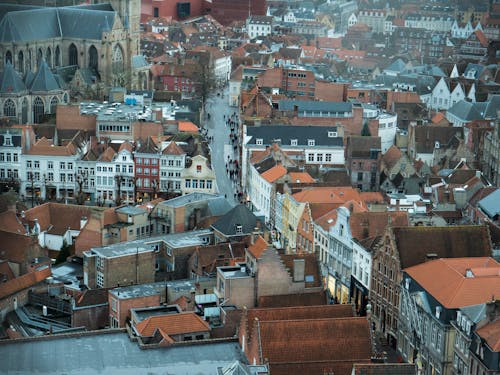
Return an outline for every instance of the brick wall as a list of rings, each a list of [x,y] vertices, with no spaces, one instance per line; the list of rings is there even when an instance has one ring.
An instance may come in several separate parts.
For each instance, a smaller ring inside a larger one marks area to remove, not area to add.
[[[232,278],[225,280],[226,286],[225,285],[226,295],[229,301],[225,304],[231,305],[235,305],[239,308],[242,308],[244,306],[255,307],[255,278]]]
[[[109,315],[108,320],[110,320],[109,317],[114,317],[119,323],[119,327],[124,327],[126,322],[127,318],[130,318],[130,310],[134,308],[144,308],[151,307],[160,306],[162,297],[161,294],[150,296],[143,296],[135,298],[125,299],[117,299],[113,295],[108,293],[109,309]],[[113,306],[112,299],[116,299],[116,312],[113,307]]]
[[[155,270],[155,259],[154,252],[151,252],[135,254],[121,257],[111,258],[105,260],[104,277],[104,287],[111,287],[148,283],[154,282]]]
[[[83,308],[74,309],[72,316],[72,327],[86,327],[87,330],[93,330],[102,329],[109,325],[108,306],[106,303],[105,305],[95,306],[91,306]]]
[[[258,277],[257,298],[263,296],[289,294],[292,283],[292,279],[286,270],[277,252],[273,249],[267,249],[263,254],[258,264],[257,279]]]

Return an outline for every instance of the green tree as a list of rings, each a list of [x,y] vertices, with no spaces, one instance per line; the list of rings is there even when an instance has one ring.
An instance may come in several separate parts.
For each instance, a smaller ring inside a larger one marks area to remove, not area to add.
[[[71,255],[70,252],[70,247],[64,239],[63,244],[57,257],[56,260],[55,264],[59,264],[65,262],[67,258]]]
[[[363,136],[371,136],[371,133],[369,129],[368,124],[369,123],[365,122],[362,129],[361,134]]]

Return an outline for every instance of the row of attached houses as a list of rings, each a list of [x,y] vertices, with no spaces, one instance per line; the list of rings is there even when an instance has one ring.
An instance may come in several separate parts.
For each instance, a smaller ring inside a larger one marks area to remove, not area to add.
[[[115,203],[130,203],[162,193],[179,195],[197,191],[211,193],[215,191],[215,175],[208,160],[203,155],[196,155],[190,158],[180,145],[173,141],[155,143],[149,136],[145,141],[138,140],[135,146],[128,141],[121,143],[95,144],[81,131],[73,132],[74,136],[63,145],[43,137],[35,142],[35,136],[32,128],[28,126],[15,126],[1,131],[0,160],[0,178],[4,186],[13,187],[18,186],[21,195],[28,200],[61,200],[82,203],[87,200],[102,204]]]

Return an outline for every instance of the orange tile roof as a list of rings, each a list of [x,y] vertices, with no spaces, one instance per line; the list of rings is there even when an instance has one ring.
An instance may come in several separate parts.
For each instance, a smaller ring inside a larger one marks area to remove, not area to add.
[[[308,365],[316,366],[318,362],[330,362],[329,365],[335,366],[334,362],[350,361],[355,362],[369,360],[372,354],[369,321],[363,317],[350,318],[339,318],[304,320],[266,321],[260,322],[260,338],[262,350],[262,357],[268,360],[273,374],[273,365],[292,364],[292,368],[299,364],[305,365],[305,373],[309,373]]]
[[[340,49],[342,46],[342,38],[321,37],[317,37],[319,38],[316,38],[318,45],[319,48],[326,49]]]
[[[157,329],[161,330],[166,334],[170,336],[195,332],[201,332],[210,331],[210,328],[207,322],[193,312],[187,312],[185,313],[173,314],[158,316],[151,316],[137,324],[135,328],[139,335],[145,337],[152,337]]]
[[[297,183],[311,183],[315,181],[307,172],[290,172],[289,175],[292,182]]]
[[[268,321],[274,321],[304,320],[309,321],[309,320],[331,318],[344,318],[354,316],[354,312],[353,305],[347,304],[336,304],[334,305],[297,306],[292,307],[258,308],[246,310],[242,319],[246,319],[248,332],[250,337],[252,336],[254,327],[252,323],[257,319],[261,322]]]
[[[44,280],[52,274],[50,267],[45,266],[38,269],[33,272],[25,274],[16,278],[3,283],[0,289],[0,299],[18,292],[24,289],[26,289]]]
[[[481,46],[486,47],[488,44],[488,40],[486,36],[485,35],[482,30],[477,30],[474,32],[477,38],[481,45]]]
[[[129,151],[127,152],[132,152],[133,150],[133,146],[130,142],[126,141],[122,143],[119,148],[119,152],[123,151],[124,150]]]
[[[393,145],[386,152],[383,156],[382,159],[385,164],[390,168],[392,168],[401,157],[402,156],[402,152],[400,150],[397,146]]]
[[[262,178],[271,183],[286,175],[287,171],[285,167],[284,167],[280,164],[279,164],[275,166],[266,171],[261,174]]]
[[[270,151],[266,149],[267,150],[258,151],[260,150],[252,150],[251,153],[250,162],[251,164],[255,164],[261,161],[267,156],[270,154]]]
[[[71,142],[67,145],[63,146],[56,146],[49,140],[44,137],[42,137],[39,141],[34,144],[25,154],[32,155],[37,155],[60,156],[70,156],[74,155],[76,150],[74,146]]]
[[[181,132],[187,132],[194,133],[198,133],[199,131],[198,127],[193,123],[189,121],[179,121],[178,124],[178,130]]]
[[[289,307],[314,306],[327,304],[327,296],[325,290],[320,290],[322,291],[309,293],[292,294],[280,295],[264,296],[260,296],[258,300],[258,306],[261,308],[265,308],[282,307],[280,308]],[[349,312],[347,316],[350,316]],[[342,306],[347,306],[345,305],[339,305]]]
[[[359,191],[349,186],[343,187],[322,187],[308,188],[292,195],[298,202],[321,203],[329,203],[336,204],[339,206],[348,201],[353,200],[358,202],[362,201]]]
[[[476,333],[483,339],[487,342],[488,346],[495,352],[500,352],[500,319],[495,321],[487,324],[481,328],[477,329]]]
[[[263,253],[267,248],[270,245],[259,235],[256,240],[255,243],[250,246],[249,246],[248,250],[252,255],[254,258],[259,259]]]
[[[370,238],[382,235],[390,221],[392,225],[399,227],[408,226],[408,213],[399,211],[397,212],[363,212],[353,213],[350,217],[350,229],[353,237],[359,241]]]
[[[162,154],[165,155],[181,155],[185,153],[181,147],[177,145],[175,141],[171,141],[168,145],[163,151]]]
[[[328,231],[330,227],[334,225],[337,218],[337,209],[333,209],[328,212],[322,216],[317,219],[314,220],[317,225],[318,225],[326,231]]]
[[[0,214],[0,227],[3,231],[24,234],[27,232],[21,222],[19,221],[15,212],[11,211],[6,211]]]
[[[383,203],[385,202],[382,193],[378,192],[360,192],[361,200],[365,203]]]
[[[490,235],[486,226],[468,225],[453,225],[455,226],[435,227],[419,226],[391,227],[392,236],[394,237],[402,269],[414,266],[427,261],[427,254],[435,254],[441,258],[487,257],[491,256],[492,252]],[[432,241],[428,240],[432,237]]]
[[[445,116],[443,112],[438,112],[431,118],[432,123],[436,124],[445,119]]]
[[[111,162],[116,154],[115,150],[111,147],[108,147],[99,157],[98,161],[107,162]]]
[[[500,296],[500,264],[496,262],[493,258],[483,257],[478,258],[442,258],[430,261],[405,269],[405,270],[416,282],[445,307],[449,309],[459,308],[472,305],[481,304],[491,300],[492,296]],[[469,269],[472,273],[473,277],[467,277],[466,274]]]

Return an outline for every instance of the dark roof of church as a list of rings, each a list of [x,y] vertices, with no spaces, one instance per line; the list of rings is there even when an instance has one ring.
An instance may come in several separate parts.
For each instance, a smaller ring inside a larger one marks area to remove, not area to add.
[[[47,8],[41,7],[6,7],[0,4],[0,42],[13,42],[43,40],[63,37],[84,39],[91,40],[102,40],[102,31],[109,31],[114,23],[115,16],[115,12],[105,7],[51,7]]]
[[[36,92],[45,92],[55,90],[60,90],[61,88],[60,84],[57,80],[55,76],[51,71],[48,66],[44,59],[41,61],[40,67],[36,73],[29,87],[31,91]]]
[[[6,62],[4,70],[0,82],[0,92],[5,93],[18,93],[26,91],[26,87],[22,79],[19,75],[15,70],[13,66],[10,62]]]

